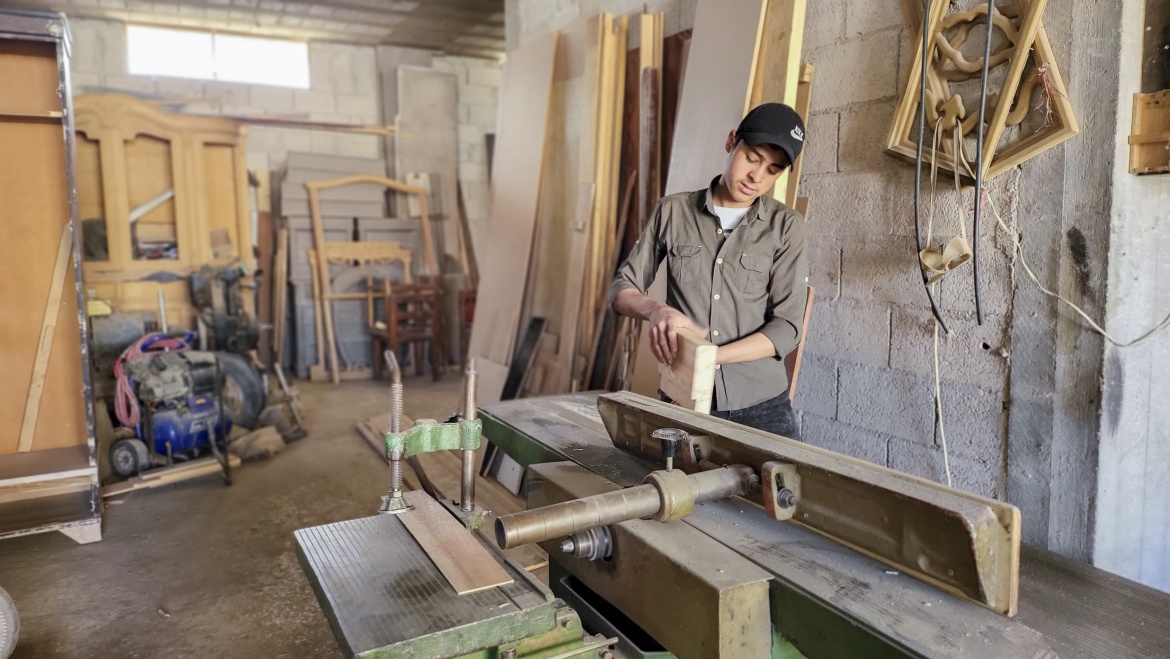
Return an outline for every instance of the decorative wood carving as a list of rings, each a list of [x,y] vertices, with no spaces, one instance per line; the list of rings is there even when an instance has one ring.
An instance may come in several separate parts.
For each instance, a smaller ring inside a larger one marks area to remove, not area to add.
[[[1014,0],[992,9],[993,43],[1001,43],[989,59],[989,76],[998,78],[996,69],[1003,69],[1003,82],[988,94],[983,155],[984,178],[991,178],[1078,134],[1079,129],[1041,19],[1047,0]],[[976,103],[967,104],[951,86],[981,78],[982,56],[971,62],[960,50],[973,33],[980,44],[988,18],[986,5],[948,15],[949,3],[935,2],[931,5],[926,117],[927,129],[924,162],[971,182],[975,168],[975,155],[971,152],[978,119]],[[905,90],[896,111],[887,142],[886,153],[913,163],[918,145],[915,140],[922,59],[921,36],[923,4],[921,0],[902,0],[903,15],[917,44]],[[1013,129],[1010,140],[1003,139],[1009,128]]]

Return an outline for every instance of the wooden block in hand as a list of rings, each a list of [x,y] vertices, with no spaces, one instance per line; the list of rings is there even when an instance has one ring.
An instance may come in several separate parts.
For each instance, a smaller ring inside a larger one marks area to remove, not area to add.
[[[677,334],[678,348],[675,358],[670,366],[659,364],[660,380],[660,389],[679,405],[708,415],[711,410],[716,363],[717,347],[695,332],[687,329],[680,329]]]

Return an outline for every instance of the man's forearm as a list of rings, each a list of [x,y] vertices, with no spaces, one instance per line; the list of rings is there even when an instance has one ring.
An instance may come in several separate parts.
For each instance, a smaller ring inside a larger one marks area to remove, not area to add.
[[[752,361],[776,356],[776,349],[771,340],[763,334],[757,332],[741,339],[718,347],[716,359],[718,364],[728,364]]]
[[[653,313],[660,307],[662,303],[634,289],[626,289],[619,292],[614,299],[613,308],[619,314],[633,318],[648,321]]]

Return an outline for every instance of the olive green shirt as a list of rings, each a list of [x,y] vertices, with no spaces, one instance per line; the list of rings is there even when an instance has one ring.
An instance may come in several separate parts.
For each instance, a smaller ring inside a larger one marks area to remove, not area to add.
[[[742,409],[775,397],[787,391],[787,379],[783,359],[799,342],[807,294],[808,272],[805,248],[806,228],[804,219],[796,212],[767,195],[759,197],[735,229],[725,233],[713,208],[712,191],[718,179],[707,189],[663,197],[645,231],[618,272],[609,290],[610,306],[619,292],[631,288],[645,295],[664,257],[667,261],[667,304],[710,329],[709,340],[720,346],[760,332],[775,345],[775,356],[748,362],[716,366],[714,409],[722,411]]]

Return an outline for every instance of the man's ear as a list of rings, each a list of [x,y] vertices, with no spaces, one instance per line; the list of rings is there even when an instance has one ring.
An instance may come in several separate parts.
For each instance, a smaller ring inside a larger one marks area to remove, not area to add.
[[[727,153],[731,153],[735,147],[735,131],[733,130],[729,132],[729,133],[725,143],[725,149]]]

